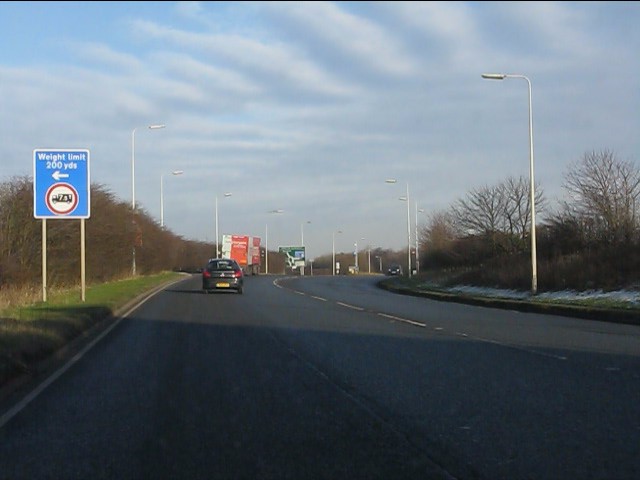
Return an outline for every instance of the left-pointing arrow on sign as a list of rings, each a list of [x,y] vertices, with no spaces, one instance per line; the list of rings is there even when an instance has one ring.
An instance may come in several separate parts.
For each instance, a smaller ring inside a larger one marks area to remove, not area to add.
[[[63,178],[68,178],[69,176],[69,174],[62,173],[59,171],[55,171],[52,175],[53,178],[57,181],[58,181]]]

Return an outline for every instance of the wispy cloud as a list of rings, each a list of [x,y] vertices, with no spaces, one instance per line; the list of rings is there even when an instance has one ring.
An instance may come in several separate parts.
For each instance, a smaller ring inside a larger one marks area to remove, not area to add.
[[[179,182],[169,183],[165,222],[186,238],[211,238],[211,195],[225,188],[235,192],[224,206],[224,230],[259,235],[271,208],[286,210],[270,234],[275,245],[296,241],[301,219],[313,221],[304,239],[316,254],[326,253],[333,229],[343,229],[337,248],[349,248],[354,239],[364,237],[373,245],[405,248],[406,215],[397,190],[383,182],[388,176],[410,184],[412,198],[432,210],[448,207],[470,189],[528,173],[528,105],[524,81],[487,82],[479,76],[485,72],[522,73],[532,79],[536,176],[548,197],[562,196],[562,178],[568,165],[587,150],[606,147],[628,160],[638,161],[640,120],[639,74],[640,5],[636,2],[77,2],[71,4],[22,2],[0,2],[0,28],[5,48],[0,51],[0,101],[2,108],[0,135],[5,159],[0,165],[0,180],[31,172],[31,151],[43,147],[81,147],[92,149],[92,177],[125,199],[131,194],[131,132],[136,127],[136,199],[157,215],[159,173],[180,168],[186,172]],[[166,123],[167,129],[151,132],[143,128],[152,123]]]

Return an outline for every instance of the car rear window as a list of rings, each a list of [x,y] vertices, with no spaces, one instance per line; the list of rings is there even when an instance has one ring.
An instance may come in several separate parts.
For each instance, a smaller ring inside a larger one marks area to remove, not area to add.
[[[236,266],[234,262],[226,260],[217,260],[215,261],[211,261],[208,266],[209,269],[214,270],[235,270]]]

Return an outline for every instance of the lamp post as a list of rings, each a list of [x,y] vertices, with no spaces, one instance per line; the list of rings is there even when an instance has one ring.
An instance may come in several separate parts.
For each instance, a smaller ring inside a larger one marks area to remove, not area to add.
[[[418,209],[418,203],[416,200],[415,205],[415,247],[416,251],[415,256],[415,260],[416,274],[418,274],[420,266],[419,261],[419,247],[418,224],[418,212],[422,213],[425,210],[421,209]]]
[[[301,222],[301,247],[305,248],[304,247],[304,224],[311,224],[311,221]],[[305,265],[303,265],[302,264],[301,271],[301,275],[304,276],[305,270]],[[306,248],[305,250],[305,264],[306,264]]]
[[[160,183],[160,202],[161,224],[161,228],[165,229],[164,228],[164,208],[163,203],[164,205],[163,196],[163,178],[164,174],[161,174]],[[176,170],[170,173],[175,176],[182,175],[184,172],[181,170]]]
[[[132,130],[132,159],[131,163],[132,183],[132,211],[134,223],[135,224],[136,203],[135,202],[135,134],[137,127]],[[136,242],[135,239],[133,243],[132,254],[132,275],[135,276],[136,274]],[[156,124],[150,125],[147,127],[152,130],[165,128],[165,124]]]
[[[265,224],[265,274],[268,274],[268,224],[269,223]]]
[[[268,274],[268,224],[266,224],[265,227],[265,274]],[[267,212],[267,213],[272,214],[278,214],[283,213],[284,210],[280,209],[275,209]]]
[[[354,244],[354,252],[355,262],[356,274],[359,266],[358,263],[358,247],[357,240]]]
[[[354,253],[355,259],[355,265],[356,273],[359,273],[359,268],[358,249],[358,243],[357,240],[354,244],[355,249]],[[360,240],[364,240],[363,236]]]
[[[491,73],[487,74],[482,74],[482,78],[493,80],[503,80],[506,78],[517,78],[526,80],[528,87],[529,119],[529,146],[530,180],[530,193],[531,239],[531,292],[534,296],[537,292],[537,270],[536,247],[536,231],[535,208],[535,192],[534,169],[533,131],[532,112],[532,96],[531,83],[528,77],[518,74],[500,74]]]
[[[399,200],[406,201],[407,205],[407,220],[408,242],[408,275],[410,279],[412,275],[411,260],[411,235],[410,212],[409,187],[408,181],[406,187],[406,197],[400,197]],[[385,183],[397,183],[397,179],[387,179]]]
[[[332,275],[335,276],[336,272],[335,246],[335,234],[337,233],[339,234],[343,232],[339,230],[337,231],[333,231],[332,234]]]
[[[218,217],[218,197],[216,194],[215,201],[215,215],[216,241],[215,239],[216,245],[216,258],[220,258],[220,245],[219,240]],[[233,194],[231,192],[228,192],[224,193],[223,198],[229,197]]]

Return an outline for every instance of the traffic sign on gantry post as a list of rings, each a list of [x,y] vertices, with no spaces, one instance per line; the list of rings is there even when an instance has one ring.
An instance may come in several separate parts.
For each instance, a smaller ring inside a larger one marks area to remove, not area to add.
[[[33,156],[34,166],[34,217],[42,219],[52,218],[59,219],[64,218],[85,219],[90,217],[90,207],[89,150],[79,149],[36,149]]]

